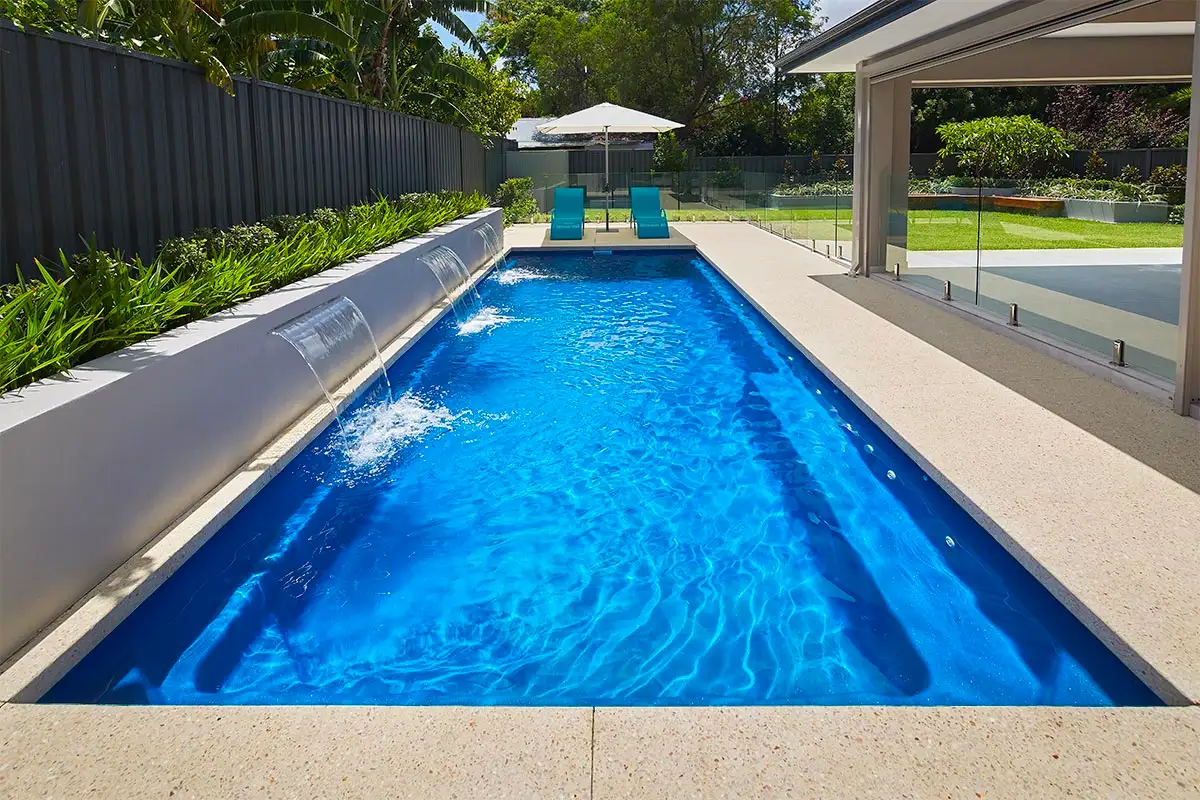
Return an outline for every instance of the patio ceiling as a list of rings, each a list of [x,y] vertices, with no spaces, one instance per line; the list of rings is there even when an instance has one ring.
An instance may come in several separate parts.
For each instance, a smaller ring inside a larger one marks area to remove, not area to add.
[[[874,81],[906,76],[914,86],[980,86],[984,85],[1191,81],[1195,4],[1192,0],[1057,0],[1048,4],[1029,0],[981,0],[967,3],[956,0],[881,0],[780,59],[779,67],[792,72],[861,72]]]

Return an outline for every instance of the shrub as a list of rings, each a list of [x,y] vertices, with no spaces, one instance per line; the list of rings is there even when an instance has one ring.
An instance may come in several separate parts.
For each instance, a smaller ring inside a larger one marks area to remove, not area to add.
[[[235,254],[246,254],[261,250],[275,243],[278,238],[277,234],[270,228],[261,224],[252,225],[237,225],[220,234],[215,240],[216,249]]]
[[[815,196],[850,195],[853,187],[850,181],[825,180],[823,181],[795,182],[786,182],[778,184],[773,188],[772,193],[776,195],[787,196]]]
[[[157,259],[163,268],[169,271],[179,271],[179,278],[193,275],[203,267],[209,255],[208,247],[203,239],[178,237],[163,242]]]
[[[537,205],[533,193],[532,180],[527,177],[522,178],[511,178],[505,181],[497,188],[492,197],[492,202],[503,209],[505,225],[511,225],[518,221],[529,218],[537,212]]]
[[[1183,204],[1186,185],[1186,169],[1183,165],[1174,164],[1166,166],[1158,166],[1152,170],[1149,181],[1160,192],[1166,197],[1168,202],[1174,205]]]
[[[1085,165],[1084,172],[1084,177],[1092,179],[1102,179],[1107,177],[1107,165],[1104,159],[1093,149]]]
[[[1010,178],[990,177],[985,175],[981,177],[961,176],[949,176],[938,181],[944,187],[944,191],[952,191],[963,188],[991,187],[992,188],[1018,188],[1022,185],[1022,181]]]
[[[1169,210],[1167,223],[1172,224],[1183,225],[1185,221],[1184,215],[1185,207],[1184,205],[1173,205]]]
[[[1132,164],[1127,164],[1120,172],[1118,176],[1118,180],[1125,183],[1134,184],[1142,182],[1142,177],[1141,170],[1136,166]]]
[[[326,229],[332,228],[339,224],[341,220],[341,216],[336,210],[329,208],[318,208],[308,214],[309,220]]]
[[[1150,175],[1150,182],[1158,185],[1170,187],[1186,187],[1186,169],[1183,165],[1175,164],[1170,165],[1161,165],[1153,169]]]
[[[90,246],[88,252],[74,258],[59,256],[64,277],[60,281],[35,260],[36,278],[22,276],[0,296],[0,392],[16,388],[288,284],[483,208],[487,202],[478,194],[440,193],[403,206],[384,199],[356,208],[353,217],[328,210],[342,226],[305,225],[295,236],[280,239],[264,225],[244,226],[237,233],[202,231],[186,240],[168,240],[156,261],[148,264]],[[209,244],[218,240],[234,246],[209,250]],[[196,247],[205,254],[197,266]],[[174,257],[176,269],[167,263]]]
[[[1027,115],[1002,117],[991,117],[971,121],[943,123],[936,130],[944,144],[938,155],[943,159],[954,159],[964,171],[979,176],[986,175],[1025,178],[1041,177],[1054,173],[1068,153],[1067,142],[1061,131],[1044,124]]]
[[[655,141],[651,167],[652,171],[673,173],[686,171],[688,167],[688,153],[679,142],[674,131],[669,131],[658,135]]]
[[[307,220],[303,216],[297,215],[289,215],[288,214],[271,216],[263,220],[262,224],[274,231],[278,238],[286,238],[296,234],[306,224]]]
[[[823,171],[821,153],[817,150],[813,150],[811,154],[807,170],[807,174],[812,175],[820,175]]]

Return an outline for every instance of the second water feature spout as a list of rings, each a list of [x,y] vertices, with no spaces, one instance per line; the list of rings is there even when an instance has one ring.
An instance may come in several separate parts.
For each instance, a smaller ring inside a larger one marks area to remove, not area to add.
[[[470,272],[456,253],[448,247],[439,246],[417,259],[429,268],[443,290],[457,321],[461,323],[470,318],[482,308],[482,302],[477,289],[470,285]],[[452,293],[459,287],[466,287],[456,295]]]
[[[502,248],[502,242],[494,226],[490,223],[483,223],[474,229],[475,233],[482,239],[484,246],[485,263],[498,256]]]
[[[342,423],[332,392],[347,362],[356,363],[369,342],[382,374],[389,403],[392,398],[392,391],[385,364],[372,331],[361,311],[355,303],[345,296],[341,296],[291,319],[272,331],[290,344],[302,357],[312,372],[341,427]]]

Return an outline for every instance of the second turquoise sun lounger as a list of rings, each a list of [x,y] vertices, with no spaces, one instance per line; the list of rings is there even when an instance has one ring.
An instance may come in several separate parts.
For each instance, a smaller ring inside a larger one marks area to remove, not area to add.
[[[550,240],[583,239],[584,223],[585,191],[584,187],[563,187],[555,189],[554,207],[551,213],[551,221]]]
[[[660,204],[660,192],[658,187],[631,187],[630,191],[631,203],[631,214],[636,230],[638,239],[655,238],[670,238],[670,233],[667,218]]]

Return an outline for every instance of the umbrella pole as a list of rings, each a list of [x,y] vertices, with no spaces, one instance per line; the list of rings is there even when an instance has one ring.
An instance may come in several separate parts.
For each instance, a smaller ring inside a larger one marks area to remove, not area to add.
[[[606,209],[605,232],[610,232],[609,223],[609,215],[612,193],[609,175],[609,135],[608,128],[606,125],[604,129],[605,139],[605,179],[606,201]]]

